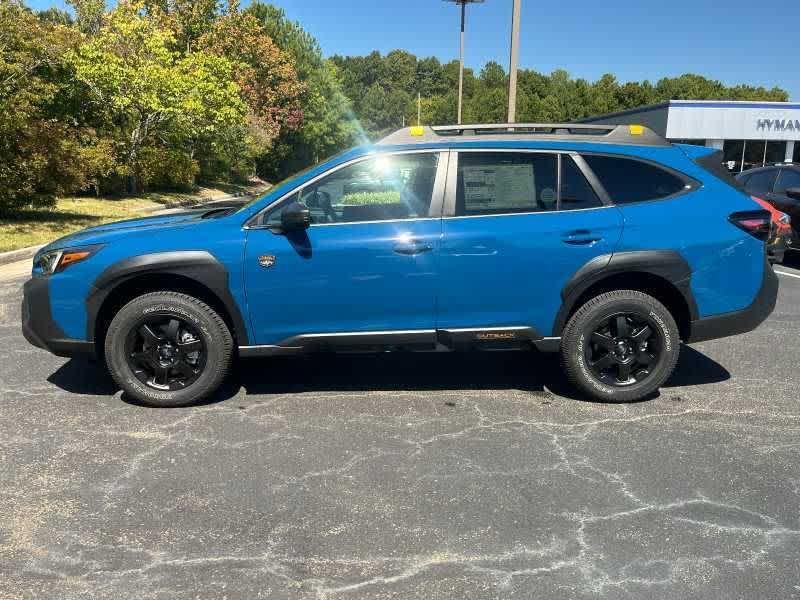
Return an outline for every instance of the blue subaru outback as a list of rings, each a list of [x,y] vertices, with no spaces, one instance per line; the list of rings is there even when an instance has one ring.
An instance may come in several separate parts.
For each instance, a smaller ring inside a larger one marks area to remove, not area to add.
[[[770,233],[770,216],[741,191],[721,166],[721,156],[708,148],[673,145],[643,126],[559,125],[480,125],[412,128],[398,131],[375,145],[353,148],[278,185],[267,195],[241,208],[194,211],[126,221],[84,230],[51,243],[36,255],[23,302],[23,331],[29,342],[61,356],[92,355],[103,359],[115,381],[130,396],[154,406],[179,406],[198,401],[219,387],[236,357],[279,356],[318,351],[375,351],[532,350],[560,352],[566,376],[585,396],[611,402],[633,401],[653,393],[673,372],[681,344],[748,332],[768,317],[776,302],[778,280],[766,260],[764,241]]]

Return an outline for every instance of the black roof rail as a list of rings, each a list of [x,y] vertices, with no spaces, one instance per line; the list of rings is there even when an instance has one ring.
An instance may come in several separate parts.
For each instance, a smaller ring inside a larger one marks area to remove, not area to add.
[[[447,141],[462,141],[480,139],[490,139],[499,140],[506,139],[523,140],[530,139],[602,142],[624,144],[663,146],[669,145],[668,141],[647,127],[639,125],[614,125],[559,123],[507,123],[505,124],[478,124],[408,127],[397,131],[378,141],[379,145],[400,144],[433,143]]]

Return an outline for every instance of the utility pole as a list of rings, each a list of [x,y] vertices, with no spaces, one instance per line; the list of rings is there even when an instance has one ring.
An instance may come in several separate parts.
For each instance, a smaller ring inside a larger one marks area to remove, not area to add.
[[[457,118],[457,124],[462,124],[463,87],[464,60],[465,48],[465,31],[466,9],[467,4],[484,2],[484,0],[444,0],[447,2],[453,2],[460,5],[461,10],[460,41],[460,56],[459,79],[458,99]]]
[[[517,76],[518,72],[519,39],[521,12],[521,0],[513,0],[511,37],[510,58],[509,79],[508,102],[508,123],[515,123],[516,119]]]

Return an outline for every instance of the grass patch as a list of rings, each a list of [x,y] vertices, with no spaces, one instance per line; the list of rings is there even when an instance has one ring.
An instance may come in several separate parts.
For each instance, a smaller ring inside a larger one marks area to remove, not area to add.
[[[79,197],[75,198],[58,199],[55,209],[21,211],[10,217],[0,218],[0,252],[43,244],[73,232],[89,227],[109,222],[144,216],[163,206],[147,198],[108,199],[104,198]]]
[[[200,187],[193,193],[167,192],[153,192],[142,196],[117,198],[73,197],[58,199],[54,209],[34,210],[21,210],[10,216],[0,217],[0,252],[44,244],[63,236],[85,228],[115,221],[146,216],[157,210],[204,203],[229,193],[264,193],[269,186],[261,182],[256,185],[215,184],[211,187]]]

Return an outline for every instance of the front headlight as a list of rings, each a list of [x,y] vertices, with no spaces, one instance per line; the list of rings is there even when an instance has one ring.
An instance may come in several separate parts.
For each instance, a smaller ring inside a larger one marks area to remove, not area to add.
[[[42,274],[48,275],[54,272],[61,258],[63,251],[61,250],[56,250],[47,252],[39,256],[34,262],[34,269],[39,269]]]
[[[34,260],[34,272],[38,272],[43,275],[50,275],[56,272],[59,272],[71,265],[84,260],[96,253],[102,247],[101,245],[84,247],[53,250],[38,255]]]

